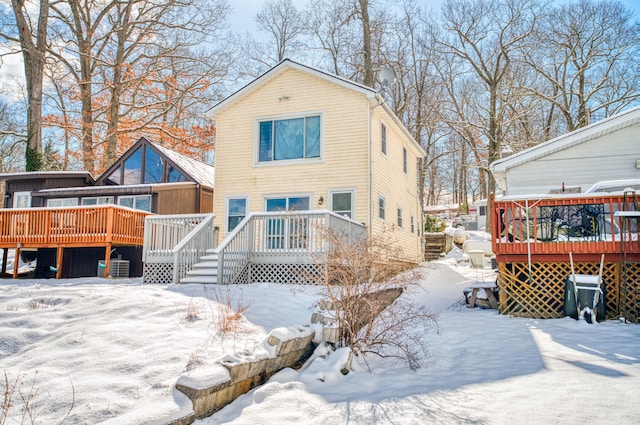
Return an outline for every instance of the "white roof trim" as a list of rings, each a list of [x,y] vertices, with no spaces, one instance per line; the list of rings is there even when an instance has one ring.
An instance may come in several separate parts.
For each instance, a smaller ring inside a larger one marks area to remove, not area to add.
[[[602,136],[627,127],[640,123],[640,107],[635,107],[610,117],[543,143],[537,145],[505,158],[493,162],[490,166],[491,171],[495,174],[504,174],[508,169],[513,168],[519,165],[551,154]]]

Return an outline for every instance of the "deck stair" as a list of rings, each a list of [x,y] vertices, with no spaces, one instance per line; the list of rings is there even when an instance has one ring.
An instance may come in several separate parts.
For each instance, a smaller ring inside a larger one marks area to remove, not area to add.
[[[216,284],[218,275],[218,253],[213,249],[207,249],[206,254],[200,258],[200,261],[193,265],[193,267],[180,282],[182,284]]]

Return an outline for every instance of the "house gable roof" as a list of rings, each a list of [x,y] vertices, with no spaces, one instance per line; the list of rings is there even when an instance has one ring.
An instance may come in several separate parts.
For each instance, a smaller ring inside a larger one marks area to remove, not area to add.
[[[368,98],[374,98],[377,94],[376,90],[361,84],[336,75],[331,74],[316,68],[296,62],[290,59],[286,58],[275,66],[209,109],[204,115],[213,121],[218,113],[251,93],[288,69],[295,69],[310,74],[327,81],[334,83],[363,94]]]
[[[140,148],[145,145],[152,149],[159,155],[166,159],[169,163],[191,181],[207,187],[214,188],[214,167],[162,146],[143,137],[135,143],[113,164],[96,180],[98,185],[104,184],[113,171],[119,167]]]
[[[276,77],[289,69],[294,69],[314,76],[328,82],[347,88],[363,95],[370,101],[382,106],[386,113],[401,130],[404,135],[418,153],[419,156],[427,156],[422,148],[408,131],[404,125],[391,109],[379,93],[374,89],[364,85],[310,66],[296,62],[290,59],[286,58],[266,72],[209,109],[205,114],[208,119],[215,121],[217,115],[222,111],[244,98]]]
[[[509,169],[536,159],[544,157],[556,152],[561,151],[591,140],[640,123],[640,107],[635,107],[622,112],[600,121],[594,123],[553,139],[494,162],[489,166],[494,174],[502,175]]]

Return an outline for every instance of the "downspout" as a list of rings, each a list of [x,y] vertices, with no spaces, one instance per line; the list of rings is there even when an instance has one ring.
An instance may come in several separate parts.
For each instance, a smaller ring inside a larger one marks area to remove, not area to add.
[[[373,191],[373,131],[372,127],[373,121],[373,110],[384,103],[384,99],[376,92],[375,97],[377,104],[369,109],[369,156],[368,160],[369,170],[369,221],[368,236],[373,237],[373,230],[375,203]]]
[[[196,184],[196,199],[195,212],[197,213],[201,213],[201,205],[202,189],[200,185],[201,184]]]

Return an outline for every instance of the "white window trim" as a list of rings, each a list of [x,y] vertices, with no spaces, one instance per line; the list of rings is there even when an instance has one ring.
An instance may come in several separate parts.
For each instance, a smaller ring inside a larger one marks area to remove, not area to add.
[[[68,197],[66,198],[55,198],[47,199],[47,207],[52,207],[56,208],[63,207],[70,207],[77,206],[79,205],[77,197]],[[62,201],[62,205],[57,206],[53,206],[51,205],[51,201]],[[66,205],[64,203],[64,201],[68,201],[69,200],[73,200],[76,202]]]
[[[21,208],[19,207],[18,206],[18,200],[22,197],[26,197],[28,200],[28,204],[30,204],[26,207],[30,209],[32,200],[31,193],[30,191],[18,191],[13,193],[13,208]]]
[[[306,111],[301,113],[297,113],[274,115],[262,116],[254,118],[253,145],[253,159],[254,167],[269,167],[285,165],[290,165],[316,163],[320,163],[324,162],[325,150],[325,120],[323,111]],[[317,158],[303,158],[287,160],[280,160],[259,162],[260,136],[260,122],[272,120],[283,120],[309,117],[312,116],[320,116],[320,156]]]
[[[415,234],[415,217],[416,216],[412,215],[410,217],[410,224],[411,228],[410,229],[412,234]]]
[[[333,194],[347,193],[351,193],[351,219],[355,219],[355,199],[356,193],[355,188],[349,188],[345,189],[330,189],[328,192],[329,201],[328,206],[330,211],[334,212],[333,205]]]
[[[403,229],[404,227],[404,212],[402,207],[398,205],[397,208],[397,212],[396,223],[398,227],[398,228]]]
[[[153,206],[153,200],[152,195],[148,194],[144,195],[124,195],[118,196],[117,203],[117,205],[121,205],[121,199],[133,198],[134,202],[133,203],[133,209],[139,209],[137,208],[136,207],[136,199],[142,198],[144,197],[148,197],[149,201],[149,208],[150,206],[149,212],[152,210]],[[148,211],[146,210],[140,210],[143,211]]]
[[[102,204],[97,203],[98,198],[99,199],[106,198],[110,200],[112,202],[107,202],[106,204],[110,205],[115,203],[115,197],[113,196],[96,196],[92,197],[85,197],[81,198],[80,203],[80,205],[86,205],[88,204],[84,204],[85,200],[96,200],[96,204],[94,205],[105,205],[104,203]]]
[[[380,194],[378,195],[377,210],[378,214],[377,215],[379,220],[386,222],[386,214],[387,210],[386,197]],[[380,200],[383,200],[384,206],[384,217],[380,217]]]
[[[243,194],[239,195],[225,195],[225,219],[224,228],[225,234],[228,234],[230,232],[229,227],[229,202],[232,198],[233,200],[238,199],[245,199],[246,205],[245,217],[249,215],[249,195]]]

